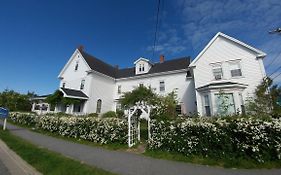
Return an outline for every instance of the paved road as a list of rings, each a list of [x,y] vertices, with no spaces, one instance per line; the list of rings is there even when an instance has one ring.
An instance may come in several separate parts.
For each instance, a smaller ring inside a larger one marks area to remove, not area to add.
[[[226,175],[281,175],[281,169],[267,170],[244,170],[226,169],[214,167],[210,167],[202,165],[198,165],[186,163],[164,160],[156,159],[143,156],[131,153],[115,151],[108,150],[104,149],[71,142],[59,139],[33,132],[23,128],[8,124],[7,127],[13,134],[40,146],[48,149],[54,151],[83,162],[89,165],[92,165],[115,173],[127,175],[171,175],[175,174],[180,175]]]
[[[10,174],[7,168],[0,159],[0,174],[3,175],[10,175]]]

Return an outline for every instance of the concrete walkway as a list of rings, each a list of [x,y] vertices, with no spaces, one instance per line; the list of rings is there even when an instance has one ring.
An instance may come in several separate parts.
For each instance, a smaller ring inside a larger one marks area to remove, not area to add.
[[[8,148],[6,144],[1,140],[0,141],[0,174],[3,175],[38,175],[42,174],[40,173],[22,159],[14,152]]]
[[[55,138],[34,132],[9,124],[8,123],[7,127],[13,134],[40,146],[40,147],[44,147],[52,151],[54,151],[83,162],[89,165],[95,166],[114,173],[126,175],[174,175],[172,174],[181,175],[226,175],[281,175],[281,169],[264,170],[246,170],[226,169],[214,167],[210,167],[202,165],[198,165],[158,159],[151,158],[131,153],[115,151],[112,151],[104,149],[71,142],[60,139]]]

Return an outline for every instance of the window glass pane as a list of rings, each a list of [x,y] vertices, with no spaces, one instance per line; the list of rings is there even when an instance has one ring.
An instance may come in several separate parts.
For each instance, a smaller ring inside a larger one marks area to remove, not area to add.
[[[121,85],[119,85],[118,88],[118,94],[121,94]]]
[[[238,76],[242,76],[241,68],[240,67],[240,63],[239,62],[237,63],[231,63],[230,66],[231,76],[234,77]]]
[[[83,90],[84,88],[85,80],[82,80],[80,86],[80,90]]]
[[[164,81],[160,81],[160,91],[165,91],[165,82]]]
[[[222,79],[223,76],[222,69],[223,68],[219,67],[215,66],[217,67],[213,67],[213,74],[215,79],[217,80]]]
[[[216,94],[215,97],[217,112],[218,114],[223,115],[227,115],[234,114],[235,112],[235,108],[233,95],[232,93],[229,93],[225,94]]]
[[[98,101],[97,99],[97,104],[96,113],[98,113],[98,115],[101,111],[102,102],[100,98]]]

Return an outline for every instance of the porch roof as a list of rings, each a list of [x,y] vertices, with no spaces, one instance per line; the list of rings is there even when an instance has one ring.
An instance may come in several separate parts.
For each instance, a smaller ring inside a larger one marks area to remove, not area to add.
[[[80,90],[71,89],[65,88],[60,88],[60,91],[63,92],[65,98],[66,97],[70,98],[83,99],[88,99],[88,97],[85,93]]]
[[[222,82],[213,82],[197,88],[195,89],[199,91],[214,89],[232,88],[239,88],[243,89],[247,87],[248,85],[246,84],[234,82],[226,81]]]

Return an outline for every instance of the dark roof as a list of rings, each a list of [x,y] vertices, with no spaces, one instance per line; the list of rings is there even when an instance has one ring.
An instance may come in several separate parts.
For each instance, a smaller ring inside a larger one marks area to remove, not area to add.
[[[80,50],[81,53],[84,58],[90,67],[91,69],[108,76],[115,78],[125,78],[137,76],[144,75],[144,74],[136,75],[135,72],[135,67],[120,69],[117,68],[112,66],[93,56],[85,52]],[[181,57],[183,58],[179,58],[165,61],[162,63],[158,63],[152,64],[152,66],[148,73],[145,74],[147,74],[151,74],[177,70],[189,68],[188,67],[190,63],[190,57]]]
[[[61,88],[62,91],[68,96],[79,97],[88,98],[88,96],[81,91],[79,90],[65,88]]]
[[[90,55],[89,54],[85,52],[80,50],[81,53],[84,58],[89,66],[90,66],[91,69],[101,73],[107,75],[111,77],[115,77],[116,72],[118,69],[110,65],[95,57]]]

